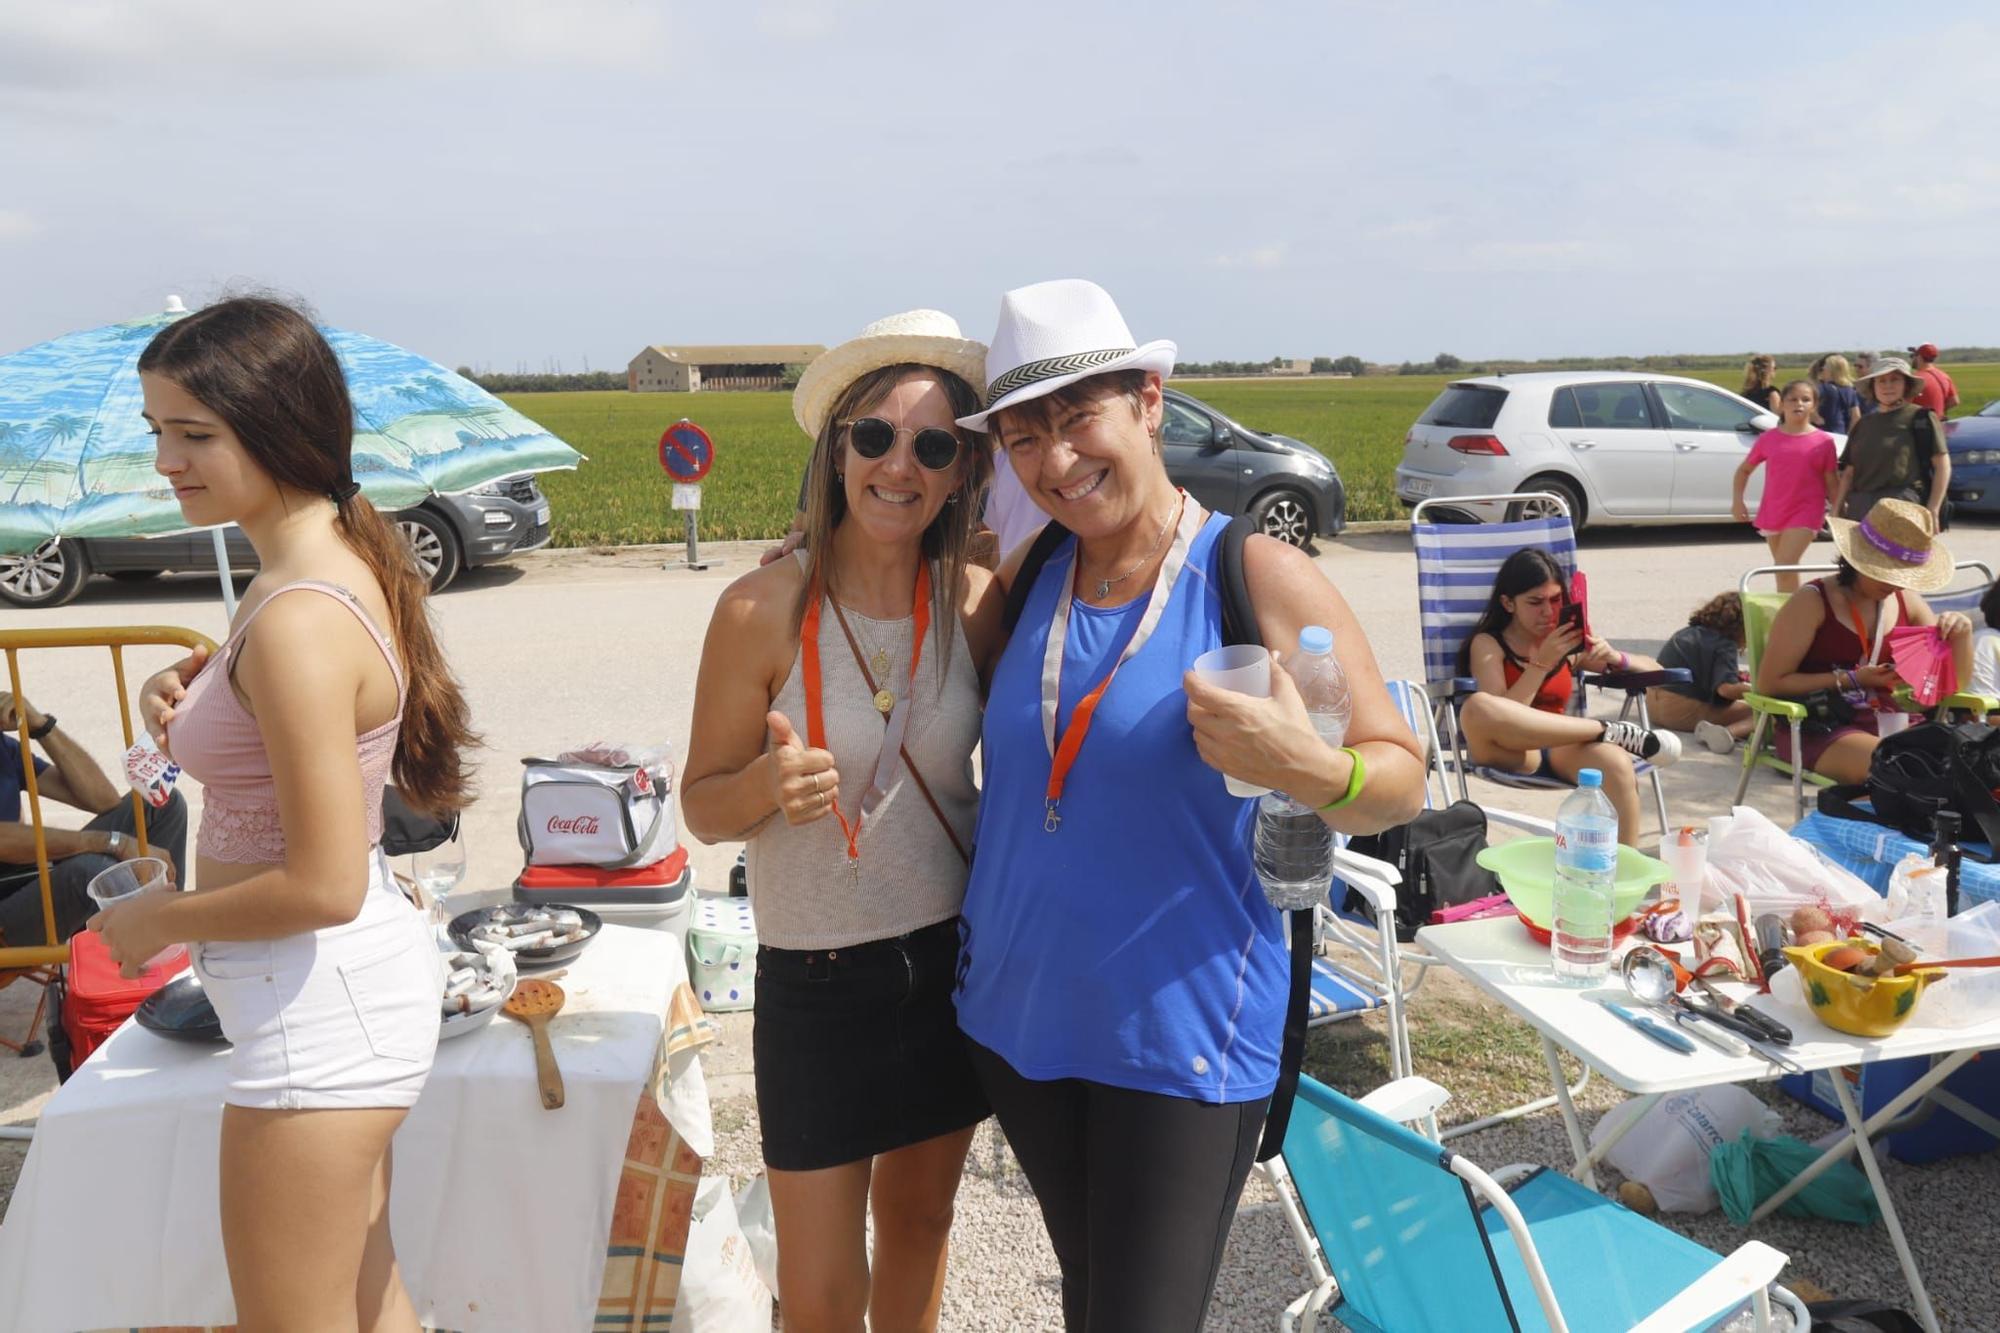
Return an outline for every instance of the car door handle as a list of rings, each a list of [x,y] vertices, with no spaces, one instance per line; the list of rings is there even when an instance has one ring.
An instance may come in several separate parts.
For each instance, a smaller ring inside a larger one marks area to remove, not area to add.
[[[1254,470],[1246,467],[1242,470],[1244,476],[1250,476],[1254,475]]]
[[[1690,442],[1676,441],[1673,446],[1677,452],[1684,453],[1696,451],[1700,448],[1699,444]]]
[[[1573,439],[1568,442],[1573,449],[1586,450],[1596,447],[1596,440],[1587,439]]]

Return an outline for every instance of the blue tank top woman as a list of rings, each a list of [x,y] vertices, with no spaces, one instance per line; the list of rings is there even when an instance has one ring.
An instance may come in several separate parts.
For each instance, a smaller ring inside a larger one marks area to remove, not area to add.
[[[1221,774],[1198,757],[1182,677],[1200,654],[1222,645],[1221,595],[1215,567],[1226,516],[1211,515],[1195,537],[1157,628],[1106,690],[1063,790],[1059,828],[1045,832],[1045,790],[1052,764],[1041,721],[1041,672],[1057,598],[1068,595],[1076,549],[1074,538],[1055,549],[1039,573],[992,683],[983,726],[984,791],[964,908],[958,1015],[962,1031],[1031,1080],[1075,1079],[1213,1104],[1248,1102],[1270,1097],[1276,1083],[1288,980],[1284,919],[1265,899],[1250,858],[1256,801],[1228,795]],[[1057,736],[1067,734],[1077,702],[1111,670],[1146,608],[1144,595],[1120,607],[1072,606],[1058,694]]]

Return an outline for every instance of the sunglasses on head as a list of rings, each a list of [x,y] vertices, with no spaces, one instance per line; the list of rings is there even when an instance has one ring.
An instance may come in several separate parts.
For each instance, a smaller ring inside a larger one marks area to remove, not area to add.
[[[879,417],[864,417],[847,423],[849,444],[859,456],[870,460],[882,458],[891,450],[900,431],[889,422]],[[913,451],[917,462],[927,469],[941,472],[953,467],[961,444],[955,433],[933,426],[914,432]]]

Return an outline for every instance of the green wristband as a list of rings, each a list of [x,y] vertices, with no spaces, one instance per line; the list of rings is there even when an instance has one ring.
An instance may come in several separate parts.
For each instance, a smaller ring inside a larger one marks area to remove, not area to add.
[[[1351,776],[1344,794],[1318,808],[1323,812],[1341,809],[1353,802],[1361,794],[1365,781],[1365,764],[1359,751],[1351,747],[1340,747],[1342,752],[1349,756],[1352,762]]]

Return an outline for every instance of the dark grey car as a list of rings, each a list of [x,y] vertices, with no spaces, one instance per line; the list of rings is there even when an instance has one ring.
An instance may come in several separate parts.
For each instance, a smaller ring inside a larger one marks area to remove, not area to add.
[[[1179,390],[1167,388],[1161,447],[1171,479],[1209,509],[1226,514],[1252,514],[1262,532],[1302,548],[1316,536],[1336,536],[1345,526],[1346,497],[1343,484],[1332,462],[1310,445],[1291,437],[1252,430]]]
[[[503,480],[462,495],[434,496],[393,516],[435,591],[446,587],[465,567],[489,564],[546,545],[551,536],[549,503],[531,476]],[[212,536],[207,530],[147,539],[82,539],[50,541],[27,556],[0,557],[0,601],[22,607],[58,606],[73,600],[90,574],[99,573],[123,580],[143,580],[168,571],[213,571],[216,566]],[[224,530],[231,569],[255,571],[256,555],[239,528]]]

